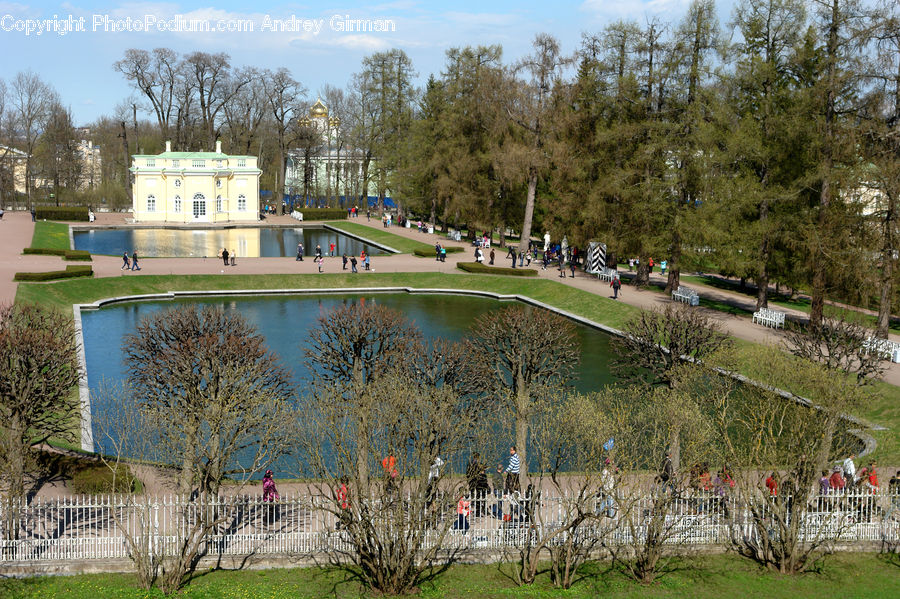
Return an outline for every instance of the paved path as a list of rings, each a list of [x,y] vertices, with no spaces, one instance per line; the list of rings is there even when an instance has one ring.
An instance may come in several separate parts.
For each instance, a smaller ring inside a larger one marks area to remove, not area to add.
[[[122,271],[120,256],[93,256],[93,266],[96,277],[137,276],[144,274],[261,274],[316,273],[318,269],[310,257],[299,263],[293,258],[238,258],[235,266],[225,266],[217,258],[147,258],[140,261],[141,271]],[[29,213],[8,211],[0,223],[0,302],[11,302],[15,299],[16,283],[12,281],[13,273],[21,271],[44,271],[64,268],[66,263],[60,258],[49,256],[22,256],[21,249],[30,245],[33,229]],[[449,241],[439,234],[420,233],[414,228],[390,227],[391,233],[432,245],[438,240],[448,245],[463,247],[464,252],[448,254],[446,263],[407,254],[371,257],[374,272],[434,272],[459,273],[456,263],[474,260],[472,248],[465,242]],[[724,330],[735,337],[758,343],[780,343],[784,333],[752,323],[749,317],[735,315],[700,307],[711,318],[720,324]],[[531,265],[540,276],[605,297],[611,297],[610,285],[576,270],[576,277],[560,278],[555,267],[542,272],[538,262]],[[672,300],[655,288],[639,289],[626,285],[620,290],[619,301],[644,309],[660,306]],[[755,298],[702,284],[690,284],[704,297],[753,311]],[[99,213],[96,225],[126,225],[125,214]],[[900,365],[891,363],[885,374],[885,381],[900,386]],[[325,259],[324,272],[329,273],[341,271],[341,257]],[[270,216],[265,223],[297,225],[296,221],[287,216]],[[369,223],[363,217],[350,221],[383,231],[380,220],[374,219]],[[508,266],[505,249],[496,248],[496,266]],[[805,319],[807,315],[797,310],[779,308],[795,319]],[[664,279],[658,272],[651,277],[654,282],[664,283]],[[361,270],[359,285],[365,285],[366,272]],[[900,341],[900,336],[891,335],[892,339]]]

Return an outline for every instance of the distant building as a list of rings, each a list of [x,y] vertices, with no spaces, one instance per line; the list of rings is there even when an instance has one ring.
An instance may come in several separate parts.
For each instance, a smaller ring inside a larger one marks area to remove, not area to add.
[[[372,197],[377,195],[377,183],[371,175],[363,193],[363,171],[364,155],[360,150],[350,147],[339,140],[338,131],[341,119],[329,116],[328,107],[318,98],[306,115],[298,120],[301,127],[312,130],[315,134],[305,148],[296,148],[289,150],[287,158],[284,193],[288,197],[297,199],[302,205],[324,203],[336,198],[339,204],[349,206],[363,203],[359,198],[364,195]],[[370,163],[370,173],[374,172],[375,158]]]
[[[257,166],[257,157],[251,156],[222,154],[220,141],[216,141],[216,152],[172,152],[170,142],[166,142],[166,151],[157,155],[134,155],[131,170],[134,176],[133,195],[133,214],[135,222],[211,223],[250,222],[259,221],[259,182],[261,171]]]
[[[81,171],[81,175],[78,179],[77,190],[82,191],[95,188],[102,183],[102,162],[100,146],[95,146],[91,138],[91,129],[86,127],[75,130],[80,137],[80,141],[76,142],[75,146],[75,150],[80,161]]]
[[[29,155],[25,152],[8,146],[0,145],[0,192],[3,196],[15,194],[26,194],[26,160]]]

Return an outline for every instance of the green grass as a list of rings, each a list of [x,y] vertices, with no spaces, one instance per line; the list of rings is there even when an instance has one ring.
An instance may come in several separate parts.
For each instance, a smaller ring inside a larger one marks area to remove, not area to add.
[[[796,576],[786,576],[762,570],[747,560],[731,555],[703,556],[679,562],[680,568],[650,585],[641,585],[608,568],[607,564],[590,564],[581,571],[581,579],[568,591],[555,589],[544,572],[532,586],[517,587],[512,583],[510,567],[493,565],[456,565],[435,579],[422,585],[415,597],[455,599],[460,598],[548,598],[585,599],[597,597],[620,599],[641,597],[664,598],[715,598],[816,599],[823,597],[881,598],[900,595],[900,568],[898,562],[872,553],[854,554],[844,553],[830,557],[819,571]],[[363,590],[357,582],[348,579],[347,575],[333,569],[294,568],[284,569],[204,572],[176,596],[187,599],[264,597],[268,599],[378,597]],[[149,592],[138,589],[133,576],[121,574],[101,574],[0,580],[0,595],[8,599],[57,599],[154,598],[164,596],[156,590]]]
[[[413,253],[418,249],[424,252],[430,252],[429,256],[433,257],[434,253],[434,246],[410,239],[391,233],[386,229],[380,229],[356,223],[344,221],[330,221],[325,224],[333,227],[372,241],[376,243],[385,245],[404,253]]]
[[[37,221],[35,227],[31,247],[37,248],[61,249],[66,250],[70,249],[69,228],[68,224],[46,221]]]

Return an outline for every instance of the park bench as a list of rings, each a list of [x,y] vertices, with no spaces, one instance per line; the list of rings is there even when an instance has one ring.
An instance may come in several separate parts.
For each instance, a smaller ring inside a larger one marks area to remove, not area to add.
[[[599,280],[610,282],[614,279],[619,277],[618,271],[613,268],[602,268],[598,273]]]
[[[786,314],[784,312],[773,310],[766,308],[762,308],[755,312],[752,317],[752,322],[756,322],[765,326],[770,326],[774,328],[784,328],[785,318]]]
[[[675,301],[680,301],[688,304],[692,306],[698,306],[700,298],[698,293],[694,290],[680,285],[672,294],[672,299]]]
[[[447,235],[448,239],[455,241],[461,241],[461,232],[457,230],[451,229],[450,229]]]
[[[863,344],[863,349],[868,353],[875,353],[883,358],[895,363],[900,363],[900,343],[886,339],[870,337]]]

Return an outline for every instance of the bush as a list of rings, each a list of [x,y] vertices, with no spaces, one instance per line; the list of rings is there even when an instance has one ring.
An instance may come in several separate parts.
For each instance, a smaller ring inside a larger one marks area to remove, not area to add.
[[[421,257],[435,257],[435,251],[433,248],[427,249],[423,248],[419,248],[413,251],[414,255]],[[462,252],[465,248],[454,246],[449,246],[445,248],[448,254],[454,253],[458,253]]]
[[[89,209],[85,206],[58,207],[56,206],[39,206],[35,208],[36,212],[36,218],[57,221],[89,221]]]
[[[77,494],[90,495],[113,493],[130,493],[139,492],[142,488],[140,481],[136,479],[127,465],[117,465],[114,479],[112,469],[102,464],[90,464],[76,471],[71,478],[72,491]]]
[[[537,271],[532,269],[524,268],[494,267],[475,262],[461,262],[456,265],[460,269],[470,273],[503,275],[520,276],[537,276]]]
[[[30,255],[49,255],[62,256],[65,260],[76,261],[92,261],[91,255],[88,251],[82,250],[71,250],[47,248],[39,248],[29,247],[23,249],[23,254]]]
[[[346,210],[337,208],[301,208],[297,210],[302,213],[304,221],[315,220],[331,220],[346,219],[348,215]]]
[[[89,277],[93,275],[91,265],[68,265],[64,271],[32,272],[19,272],[14,275],[14,281],[25,281],[38,282],[80,277]]]

